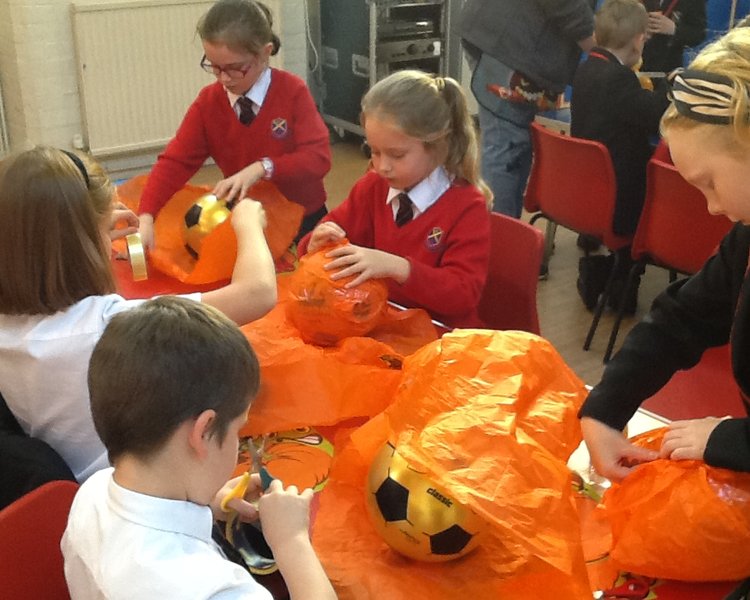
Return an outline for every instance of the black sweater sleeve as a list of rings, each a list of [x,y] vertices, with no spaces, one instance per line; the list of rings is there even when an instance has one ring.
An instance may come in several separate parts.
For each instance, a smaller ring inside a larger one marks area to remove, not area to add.
[[[578,415],[594,418],[621,430],[642,403],[666,384],[677,370],[690,368],[699,362],[705,348],[727,344],[735,316],[735,309],[747,262],[750,228],[736,225],[722,242],[718,251],[697,274],[673,284],[656,298],[649,314],[627,336],[620,352],[608,363],[600,383],[593,388]]]

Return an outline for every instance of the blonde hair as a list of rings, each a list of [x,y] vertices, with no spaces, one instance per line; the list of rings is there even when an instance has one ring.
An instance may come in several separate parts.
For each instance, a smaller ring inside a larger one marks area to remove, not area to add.
[[[662,134],[666,136],[668,129],[675,127],[687,129],[703,126],[723,135],[726,139],[727,145],[746,150],[750,147],[750,100],[748,88],[750,84],[750,29],[743,27],[734,29],[702,50],[690,64],[689,69],[721,75],[729,80],[733,89],[729,107],[732,116],[731,123],[724,125],[710,125],[679,113],[674,102],[668,107],[661,121]]]
[[[618,50],[627,47],[638,34],[645,34],[648,22],[648,14],[643,4],[638,0],[606,0],[595,16],[595,35],[598,45],[611,49]]]
[[[479,174],[478,144],[473,121],[469,114],[464,92],[454,79],[432,75],[416,70],[404,70],[393,73],[371,87],[362,100],[361,122],[364,127],[368,117],[391,119],[406,135],[421,140],[428,151],[432,152],[449,173],[478,187],[486,198],[490,208],[492,199],[492,193]]]
[[[100,165],[82,155],[76,155],[80,164],[60,150],[41,146],[12,156],[5,160],[0,168],[0,312],[7,314],[51,314],[66,308],[87,296],[111,293],[115,289],[107,248],[101,234],[102,228],[111,216],[114,187]]]

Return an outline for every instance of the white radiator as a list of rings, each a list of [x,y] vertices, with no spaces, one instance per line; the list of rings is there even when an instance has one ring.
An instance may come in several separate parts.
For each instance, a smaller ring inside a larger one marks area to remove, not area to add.
[[[105,0],[83,0],[72,3],[72,17],[85,143],[94,156],[103,157],[156,149],[166,144],[175,132],[187,108],[201,87],[213,81],[214,77],[200,69],[199,64],[202,54],[200,39],[195,32],[197,21],[214,2],[203,0],[126,0],[113,2]]]

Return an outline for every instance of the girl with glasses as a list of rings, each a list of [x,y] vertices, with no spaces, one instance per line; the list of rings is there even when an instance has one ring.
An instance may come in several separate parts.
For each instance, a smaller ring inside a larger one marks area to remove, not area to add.
[[[272,16],[266,6],[253,0],[218,0],[199,21],[197,28],[205,53],[200,66],[215,75],[216,81],[202,89],[188,110],[178,130],[154,166],[140,201],[140,231],[146,248],[154,247],[153,222],[162,207],[193,176],[210,156],[225,176],[214,187],[213,193],[228,201],[242,199],[252,185],[261,179],[271,180],[288,199],[302,205],[306,212],[298,235],[308,232],[326,212],[323,179],[331,164],[328,131],[304,82],[293,74],[269,66],[269,58],[278,52],[281,43],[272,30]]]

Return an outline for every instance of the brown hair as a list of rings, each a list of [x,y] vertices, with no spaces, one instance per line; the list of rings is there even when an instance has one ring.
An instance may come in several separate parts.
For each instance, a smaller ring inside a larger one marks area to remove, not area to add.
[[[415,70],[403,70],[392,74],[377,83],[367,92],[362,101],[361,124],[365,125],[368,116],[390,119],[408,136],[422,140],[427,150],[432,152],[449,173],[479,187],[491,207],[492,193],[479,175],[478,145],[473,121],[470,117],[464,93],[459,84],[452,78],[436,76]]]
[[[215,44],[222,44],[236,50],[244,50],[254,55],[258,55],[263,47],[269,43],[273,43],[272,56],[277,54],[281,44],[277,35],[272,32],[273,22],[271,11],[262,3],[252,0],[219,0],[203,15],[197,26],[197,32],[203,41]]]
[[[648,13],[640,0],[606,0],[595,16],[595,34],[597,45],[616,50],[626,48],[637,35],[646,33],[648,21]]]
[[[120,313],[112,318],[94,349],[89,364],[88,381],[93,422],[112,462],[125,453],[146,457],[161,448],[183,422],[196,418],[205,410],[212,409],[216,412],[211,431],[223,444],[230,422],[246,411],[259,386],[259,365],[251,346],[236,324],[212,307],[184,298],[164,296],[150,300],[136,308]]]
[[[700,126],[711,132],[724,137],[727,147],[736,151],[746,152],[750,147],[750,28],[740,27],[732,30],[702,50],[691,63],[688,69],[702,71],[727,77],[733,90],[729,105],[729,109],[733,116],[729,125],[712,125],[693,119],[689,116],[680,114],[673,102],[667,109],[661,121],[662,134],[668,137],[667,130],[673,126],[687,129]]]
[[[0,312],[7,314],[51,314],[67,308],[87,296],[111,293],[115,288],[109,262],[108,250],[102,238],[102,228],[111,217],[114,188],[101,166],[83,155],[77,155],[89,180],[88,187],[81,168],[61,150],[42,146],[14,155],[5,160],[0,167]]]

